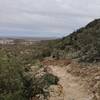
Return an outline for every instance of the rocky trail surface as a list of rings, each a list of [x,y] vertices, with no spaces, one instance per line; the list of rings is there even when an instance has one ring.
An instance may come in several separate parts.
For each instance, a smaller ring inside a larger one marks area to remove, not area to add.
[[[52,88],[51,86],[51,91],[54,91],[49,94],[51,94],[50,99],[51,100],[95,100],[95,97],[91,94],[89,94],[88,90],[84,87],[84,83],[82,84],[80,84],[78,77],[76,77],[67,72],[67,67],[62,67],[50,65],[47,67],[50,68],[52,70],[52,74],[53,74],[59,77],[60,80],[58,84],[60,85],[58,87],[56,86]],[[55,92],[56,90],[56,94]]]

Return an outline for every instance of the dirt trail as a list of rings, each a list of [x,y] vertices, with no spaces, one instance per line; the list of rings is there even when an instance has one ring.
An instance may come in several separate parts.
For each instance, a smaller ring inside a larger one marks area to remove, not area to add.
[[[78,78],[73,76],[66,71],[68,69],[64,67],[54,66],[50,66],[48,67],[52,69],[52,73],[60,78],[59,84],[63,87],[63,99],[59,99],[55,97],[56,98],[52,98],[52,96],[50,100],[93,100],[92,96],[88,94],[88,92],[84,87],[83,85],[79,83]]]

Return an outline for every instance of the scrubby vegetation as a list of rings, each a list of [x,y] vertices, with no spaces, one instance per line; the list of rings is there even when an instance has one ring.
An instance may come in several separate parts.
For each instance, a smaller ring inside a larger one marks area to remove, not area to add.
[[[47,49],[46,48],[42,48],[42,46],[37,46],[40,44],[34,45],[23,45],[19,43],[18,43],[14,45],[0,45],[0,100],[28,100],[33,96],[35,96],[39,93],[44,94],[44,92],[43,90],[45,86],[49,87],[50,84],[56,84],[58,83],[54,83],[57,77],[54,76],[49,74],[45,74],[43,77],[39,78],[35,78],[35,74],[29,74],[32,73],[30,67],[34,65],[37,66],[38,70],[44,66],[39,62],[46,56],[49,56],[49,52],[48,49],[45,53],[43,52]]]
[[[77,30],[68,36],[61,39],[56,40],[48,42],[50,43],[48,44],[52,47],[50,48],[53,48],[53,51],[57,53],[54,53],[57,58],[61,57],[64,58],[68,57],[76,59],[76,58],[80,60],[80,61],[91,62],[96,62],[100,61],[100,19],[97,19],[95,20],[94,21],[90,23],[86,26]]]

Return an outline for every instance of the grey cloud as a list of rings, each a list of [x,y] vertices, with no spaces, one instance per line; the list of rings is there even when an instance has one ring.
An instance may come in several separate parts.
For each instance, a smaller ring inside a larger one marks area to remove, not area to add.
[[[41,32],[43,33],[47,32],[52,33],[51,36],[56,33],[61,33],[62,37],[65,33],[69,33],[82,26],[83,26],[95,18],[99,18],[100,16],[99,11],[100,13],[100,1],[98,0],[0,0],[0,32],[6,31],[10,30],[10,32],[17,32],[21,31],[23,35],[26,30],[27,34],[30,31],[33,36],[35,33],[36,32]],[[44,35],[46,34],[42,34]]]

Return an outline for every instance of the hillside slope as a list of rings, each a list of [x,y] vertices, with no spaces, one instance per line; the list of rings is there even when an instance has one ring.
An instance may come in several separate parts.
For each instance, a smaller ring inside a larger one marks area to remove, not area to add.
[[[51,43],[56,50],[60,50],[65,52],[65,56],[66,55],[72,58],[78,58],[82,61],[86,61],[91,62],[96,61],[100,61],[100,19],[97,19],[93,21],[89,23],[89,24],[84,27],[79,29],[68,36],[64,37],[64,38],[53,41]]]

